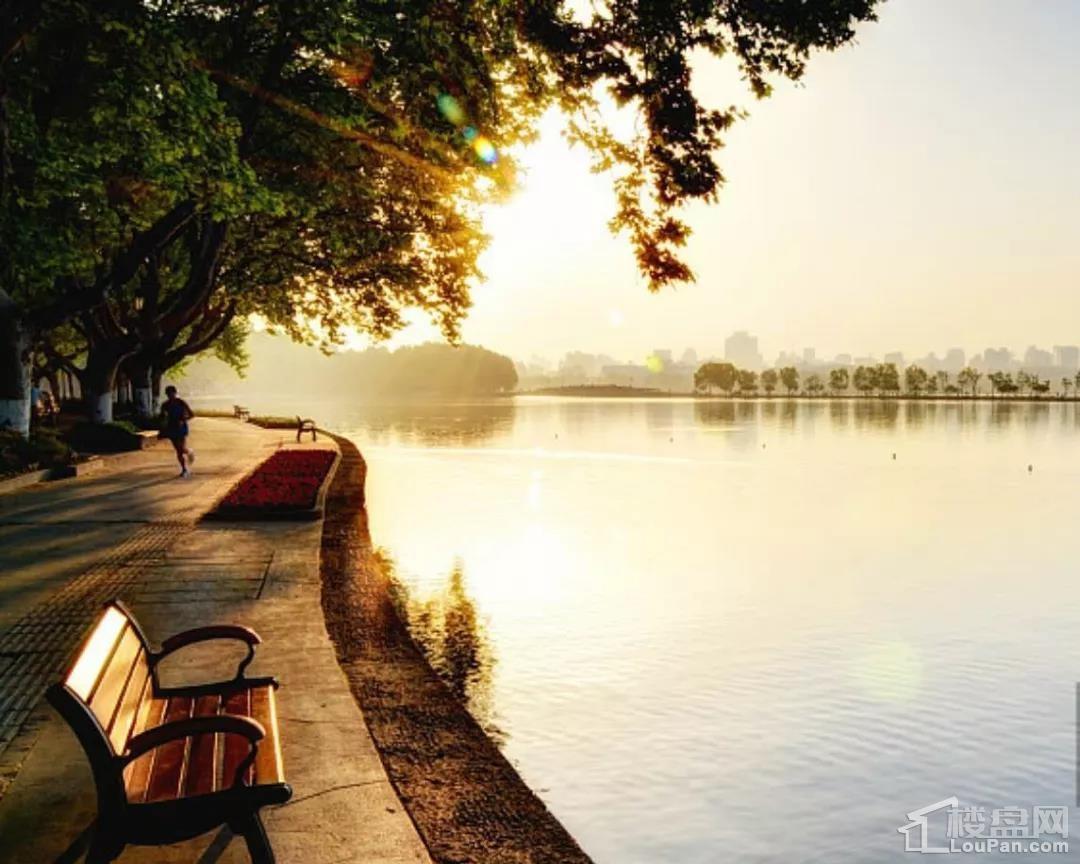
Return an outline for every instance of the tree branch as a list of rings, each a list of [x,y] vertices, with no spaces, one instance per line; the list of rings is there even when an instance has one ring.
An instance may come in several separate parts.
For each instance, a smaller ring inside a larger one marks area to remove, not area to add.
[[[237,305],[235,300],[230,302],[226,308],[217,313],[209,327],[200,334],[192,333],[184,343],[164,353],[163,358],[162,368],[167,369],[171,368],[185,358],[200,353],[210,347],[220,337],[235,318],[237,311]]]
[[[164,314],[160,317],[160,326],[165,330],[179,330],[191,323],[199,315],[199,308],[208,301],[216,285],[216,274],[224,244],[227,226],[222,222],[210,222],[199,238],[186,285],[165,306]]]

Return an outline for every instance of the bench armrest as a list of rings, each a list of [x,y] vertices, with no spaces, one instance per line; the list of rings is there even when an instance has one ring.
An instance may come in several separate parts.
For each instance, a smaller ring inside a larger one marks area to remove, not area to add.
[[[247,738],[252,745],[253,750],[266,733],[262,725],[252,718],[235,715],[223,714],[219,715],[198,716],[171,722],[147,730],[131,738],[125,752],[121,758],[124,763],[130,762],[149,751],[161,746],[168,742],[203,734],[236,734]]]
[[[261,643],[261,639],[256,632],[249,628],[237,625],[222,624],[196,628],[176,634],[163,641],[160,651],[151,656],[151,663],[156,666],[163,658],[189,645],[215,640],[230,640],[244,642],[248,647],[248,652],[238,666],[235,678],[242,678],[244,671],[254,658],[255,646]]]
[[[225,681],[209,682],[168,687],[159,687],[156,692],[159,697],[168,698],[174,697],[195,698],[202,696],[215,696],[224,697],[232,693],[249,690],[258,687],[271,687],[276,690],[280,684],[274,676],[260,676],[258,677],[235,678]]]

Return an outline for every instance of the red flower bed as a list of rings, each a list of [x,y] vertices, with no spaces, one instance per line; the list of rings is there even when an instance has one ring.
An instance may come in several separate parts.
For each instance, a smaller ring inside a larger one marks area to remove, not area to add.
[[[299,510],[314,507],[319,489],[335,459],[335,451],[323,449],[301,450],[278,450],[251,474],[238,483],[224,498],[218,508],[219,512],[227,512],[231,510],[276,512],[286,510]]]

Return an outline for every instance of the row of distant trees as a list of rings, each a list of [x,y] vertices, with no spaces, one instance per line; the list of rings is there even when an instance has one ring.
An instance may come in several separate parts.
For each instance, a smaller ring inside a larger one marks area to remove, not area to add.
[[[1004,396],[1018,395],[1039,397],[1048,394],[1051,388],[1051,380],[1021,370],[1014,377],[1011,373],[998,371],[985,374],[971,367],[966,367],[953,376],[944,370],[931,372],[915,364],[909,366],[901,372],[894,363],[858,366],[853,370],[843,367],[834,368],[826,374],[812,373],[802,377],[795,366],[786,366],[757,372],[739,368],[728,362],[706,362],[694,374],[694,388],[698,392],[734,394],[753,396],[764,392],[768,396],[781,389],[789,395],[803,394],[811,396],[846,394],[853,390],[862,395],[894,396],[904,394],[915,396],[974,396],[978,394],[980,382],[985,378],[993,395]],[[1074,377],[1061,377],[1061,392],[1068,396],[1070,388],[1080,395],[1080,370]]]

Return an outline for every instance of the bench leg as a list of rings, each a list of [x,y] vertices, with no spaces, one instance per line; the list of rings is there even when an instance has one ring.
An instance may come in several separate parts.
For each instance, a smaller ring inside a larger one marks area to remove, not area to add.
[[[252,864],[275,864],[275,857],[259,813],[255,811],[251,816],[236,824],[233,829],[244,837],[249,853]]]

